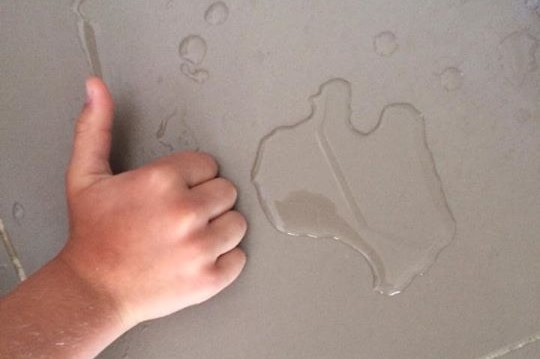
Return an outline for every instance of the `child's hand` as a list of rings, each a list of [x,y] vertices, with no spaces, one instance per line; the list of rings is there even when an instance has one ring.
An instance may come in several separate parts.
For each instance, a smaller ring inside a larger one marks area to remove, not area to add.
[[[246,221],[240,213],[231,210],[236,200],[236,190],[232,183],[217,176],[217,166],[214,160],[206,154],[190,152],[175,153],[138,169],[113,176],[108,161],[111,143],[111,129],[113,118],[113,102],[105,84],[94,77],[87,82],[89,99],[77,123],[72,158],[67,174],[67,192],[70,220],[69,242],[57,258],[69,266],[92,288],[113,299],[123,321],[131,326],[145,320],[163,316],[208,299],[230,284],[239,274],[245,263],[245,253],[237,247],[246,230]]]

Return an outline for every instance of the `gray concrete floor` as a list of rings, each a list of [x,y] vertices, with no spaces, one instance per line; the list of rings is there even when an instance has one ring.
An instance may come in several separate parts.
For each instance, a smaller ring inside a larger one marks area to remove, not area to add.
[[[276,1],[228,0],[211,8],[212,1],[68,1],[0,0],[0,173],[0,214],[26,273],[33,273],[64,245],[67,230],[63,175],[70,152],[72,128],[84,98],[83,80],[92,73],[100,73],[112,89],[118,107],[112,162],[116,171],[133,168],[174,150],[197,149],[216,154],[224,174],[240,188],[239,209],[245,213],[251,226],[244,244],[249,257],[247,268],[236,283],[209,302],[134,328],[105,351],[100,358],[420,358],[540,358],[540,63],[540,3],[535,0]],[[313,100],[326,110],[324,134],[293,135],[267,155],[262,198],[252,177],[261,142],[275,129],[318,117],[309,100],[323,85],[332,80],[350,86],[350,98],[346,92],[323,92]],[[5,251],[0,245],[0,294],[6,293],[18,280]],[[388,275],[389,287],[403,292],[389,297],[373,289],[377,267]],[[416,119],[398,111],[377,127],[386,107],[407,105],[419,111]],[[446,205],[454,226],[445,226],[441,206]],[[311,194],[306,201],[286,202],[300,192]],[[335,158],[321,147],[321,138],[328,138]],[[339,219],[326,222],[316,215],[331,213]],[[339,118],[349,121],[348,130],[339,129]],[[341,168],[345,181],[339,184],[337,168]],[[380,244],[396,236],[399,244]],[[283,162],[290,155],[299,166]],[[349,132],[370,134],[353,139]],[[357,206],[365,222],[350,209]],[[284,231],[312,236],[289,236]],[[316,138],[320,146],[308,150]]]

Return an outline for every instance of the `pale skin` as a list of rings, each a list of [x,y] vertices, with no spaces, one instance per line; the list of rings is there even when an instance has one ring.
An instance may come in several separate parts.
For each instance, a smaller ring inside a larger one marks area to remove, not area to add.
[[[235,280],[245,265],[246,255],[238,246],[246,231],[246,221],[241,214],[233,210],[237,195],[234,185],[219,176],[217,164],[209,155],[191,152],[174,153],[135,170],[113,175],[108,161],[111,145],[111,129],[113,121],[113,101],[107,87],[100,79],[92,78],[87,81],[88,99],[76,124],[72,155],[66,176],[66,192],[68,204],[70,229],[67,243],[58,255],[9,294],[0,299],[0,358],[72,358],[80,359],[93,358],[123,333],[143,321],[161,317],[209,299]]]

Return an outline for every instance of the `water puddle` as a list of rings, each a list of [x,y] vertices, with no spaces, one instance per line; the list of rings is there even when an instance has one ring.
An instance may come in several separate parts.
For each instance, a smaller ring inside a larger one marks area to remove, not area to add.
[[[72,10],[77,17],[78,35],[80,44],[92,73],[92,75],[102,78],[102,71],[94,29],[91,22],[84,14],[81,10],[81,8],[85,0],[75,0],[72,4]]]
[[[434,262],[440,251],[450,243],[454,236],[456,225],[447,203],[431,152],[426,141],[424,119],[414,106],[404,103],[390,104],[383,109],[375,127],[367,132],[358,131],[351,123],[351,86],[344,79],[333,79],[321,85],[318,93],[310,98],[313,114],[294,125],[278,127],[261,140],[252,174],[252,180],[257,190],[260,203],[269,220],[279,231],[295,236],[335,239],[349,245],[364,256],[372,269],[375,290],[386,295],[394,295],[403,290],[416,276],[426,271]]]

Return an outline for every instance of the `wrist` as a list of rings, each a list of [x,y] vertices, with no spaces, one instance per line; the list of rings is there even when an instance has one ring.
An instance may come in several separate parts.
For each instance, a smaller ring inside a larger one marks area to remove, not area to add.
[[[69,243],[56,257],[53,261],[57,265],[61,267],[81,285],[85,290],[89,291],[98,303],[102,303],[106,310],[115,316],[117,322],[124,328],[130,329],[139,323],[129,309],[122,299],[122,295],[118,289],[123,283],[113,276],[111,271],[107,269],[106,265],[95,264],[86,258],[81,258],[80,249],[74,252]]]
[[[74,301],[78,298],[81,308],[82,315],[91,316],[95,318],[95,322],[113,331],[122,333],[132,328],[136,323],[131,324],[126,321],[119,305],[111,295],[97,284],[78,273],[60,254],[51,261],[43,268],[51,272],[51,277],[56,278],[57,284],[66,289],[59,288],[60,291],[66,290],[66,294],[74,296],[74,299],[68,299]]]

